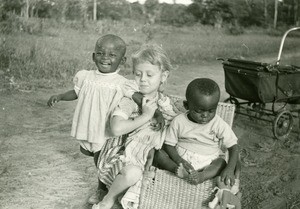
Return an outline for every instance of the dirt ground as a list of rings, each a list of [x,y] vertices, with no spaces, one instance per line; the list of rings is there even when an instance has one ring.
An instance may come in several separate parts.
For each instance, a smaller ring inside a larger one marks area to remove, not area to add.
[[[91,208],[86,202],[88,197],[95,191],[97,184],[96,171],[92,159],[81,154],[77,142],[69,136],[71,127],[72,115],[77,102],[61,102],[51,109],[45,105],[50,95],[64,91],[69,88],[61,89],[39,89],[31,92],[13,91],[0,91],[0,209],[46,209]],[[297,138],[298,120],[296,120],[293,130],[288,139],[280,141],[274,139],[271,124],[266,122],[252,119],[247,116],[237,115],[234,121],[233,128],[239,139],[242,161],[241,189],[243,194],[242,203],[244,209],[276,208],[281,209],[288,208],[293,209],[300,208],[300,165],[299,161],[300,149],[300,142]],[[195,77],[209,77],[217,80],[222,89],[222,99],[227,97],[224,88],[224,78],[221,64],[214,64],[201,67],[193,66],[183,66],[173,73],[168,83],[167,93],[175,95],[183,96],[187,83]],[[188,75],[185,69],[189,69]]]

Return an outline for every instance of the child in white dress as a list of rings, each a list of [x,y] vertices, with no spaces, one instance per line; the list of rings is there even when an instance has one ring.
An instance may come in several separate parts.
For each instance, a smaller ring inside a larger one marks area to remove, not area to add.
[[[122,88],[127,79],[121,75],[119,75],[120,65],[124,64],[126,60],[125,54],[126,52],[126,44],[121,38],[115,35],[109,34],[99,38],[96,43],[93,55],[93,60],[97,68],[96,70],[82,70],[77,73],[74,78],[74,89],[62,94],[51,96],[48,102],[48,106],[52,107],[56,103],[60,101],[70,101],[78,99],[77,105],[74,113],[72,125],[71,136],[78,140],[81,152],[86,155],[93,156],[96,165],[101,148],[106,140],[111,137],[109,120],[110,114],[123,96]],[[95,203],[96,194],[89,201],[91,204]],[[99,188],[105,188],[105,186],[99,182]]]
[[[112,114],[111,125],[111,129],[114,135],[119,136],[128,134],[125,140],[125,148],[124,152],[118,152],[113,155],[110,154],[111,148],[106,153],[109,157],[100,158],[109,160],[103,163],[99,162],[99,177],[104,179],[103,181],[110,186],[108,193],[100,203],[93,206],[93,209],[110,209],[119,195],[126,191],[127,192],[121,201],[123,208],[137,208],[139,192],[140,188],[138,184],[142,176],[144,170],[149,168],[152,164],[152,157],[148,157],[154,155],[154,149],[160,149],[164,140],[165,130],[157,131],[153,130],[156,124],[156,120],[152,118],[156,108],[160,109],[164,116],[169,119],[173,118],[176,114],[173,109],[169,98],[162,95],[159,91],[160,86],[165,82],[171,69],[171,65],[168,57],[161,47],[154,45],[144,45],[138,52],[133,55],[133,67],[134,79],[140,92],[144,95],[142,108],[139,108],[129,97],[123,97],[118,106]],[[109,175],[104,178],[101,167],[111,162],[118,165],[112,173],[103,173]],[[121,144],[124,137],[116,137],[110,141],[115,141]],[[126,190],[133,185],[137,187]]]

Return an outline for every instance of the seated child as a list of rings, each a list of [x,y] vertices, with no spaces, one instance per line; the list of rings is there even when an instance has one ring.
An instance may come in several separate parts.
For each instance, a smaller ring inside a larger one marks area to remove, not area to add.
[[[102,182],[106,183],[109,188],[108,193],[100,203],[93,206],[93,209],[111,209],[118,196],[127,191],[121,202],[124,208],[130,207],[137,208],[140,188],[137,184],[141,179],[144,170],[148,170],[152,163],[152,158],[148,156],[154,154],[154,149],[160,149],[164,140],[165,131],[156,131],[152,129],[157,125],[157,121],[153,118],[154,112],[157,107],[162,111],[164,115],[175,116],[169,98],[162,95],[159,91],[160,87],[166,80],[171,69],[171,65],[169,59],[163,49],[156,45],[145,45],[133,55],[133,68],[134,78],[139,90],[144,95],[142,108],[137,105],[129,97],[123,97],[118,106],[112,114],[111,125],[111,130],[117,137],[108,140],[104,148],[101,152],[98,165],[99,167],[99,178]],[[132,185],[136,185],[135,189],[129,189]],[[112,168],[112,171],[106,171]],[[122,150],[122,146],[126,147]]]
[[[234,173],[238,159],[238,155],[237,138],[231,128],[223,119],[216,115],[216,111],[220,97],[220,90],[218,84],[212,80],[207,78],[199,78],[191,81],[186,90],[186,101],[184,101],[184,106],[188,111],[175,117],[167,130],[166,137],[164,144],[163,150],[157,151],[155,155],[155,162],[159,168],[175,173],[180,177],[186,179],[193,184],[198,184],[219,175],[224,183],[234,185],[235,179]],[[227,165],[221,154],[220,144],[222,140],[229,153],[229,157]]]

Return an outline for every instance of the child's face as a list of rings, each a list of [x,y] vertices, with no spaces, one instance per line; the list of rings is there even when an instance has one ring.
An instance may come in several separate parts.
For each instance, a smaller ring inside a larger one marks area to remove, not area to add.
[[[114,72],[118,69],[120,64],[124,64],[126,60],[124,56],[124,50],[123,48],[119,46],[119,44],[110,39],[106,39],[96,46],[95,51],[93,54],[93,60],[95,63],[98,69],[101,73],[110,73]]]
[[[216,93],[212,95],[204,95],[199,92],[195,92],[194,97],[191,99],[187,101],[187,109],[189,110],[188,117],[190,120],[196,123],[201,124],[205,124],[212,120],[214,118],[219,100],[219,95],[220,94]]]
[[[139,87],[140,92],[145,95],[155,95],[158,90],[161,84],[161,82],[165,82],[168,76],[169,72],[167,71],[162,72],[162,70],[157,65],[153,65],[148,62],[144,62],[146,63],[141,63],[136,65],[134,68],[134,78],[137,83]]]

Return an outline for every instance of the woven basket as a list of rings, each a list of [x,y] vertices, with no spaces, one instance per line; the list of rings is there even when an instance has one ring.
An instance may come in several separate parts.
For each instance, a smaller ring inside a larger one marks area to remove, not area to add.
[[[180,179],[173,174],[167,171],[156,169],[154,178],[144,178],[143,183],[140,201],[140,209],[192,209],[207,208],[208,202],[213,199],[212,189],[217,185],[214,179],[206,181],[204,183],[197,185],[192,185],[181,179]]]
[[[177,177],[173,174],[169,172],[164,170],[156,169],[151,178],[151,173],[144,176],[142,189],[140,197],[140,209],[208,209],[208,202],[212,201],[214,197],[213,193],[213,189],[216,185],[215,179],[205,181],[201,184],[197,185],[192,185],[184,180]],[[222,103],[220,102],[217,109],[217,114],[231,126],[233,122],[235,108],[234,104]],[[183,99],[176,97],[171,97],[174,104],[175,109],[182,111],[184,110],[182,103]]]

